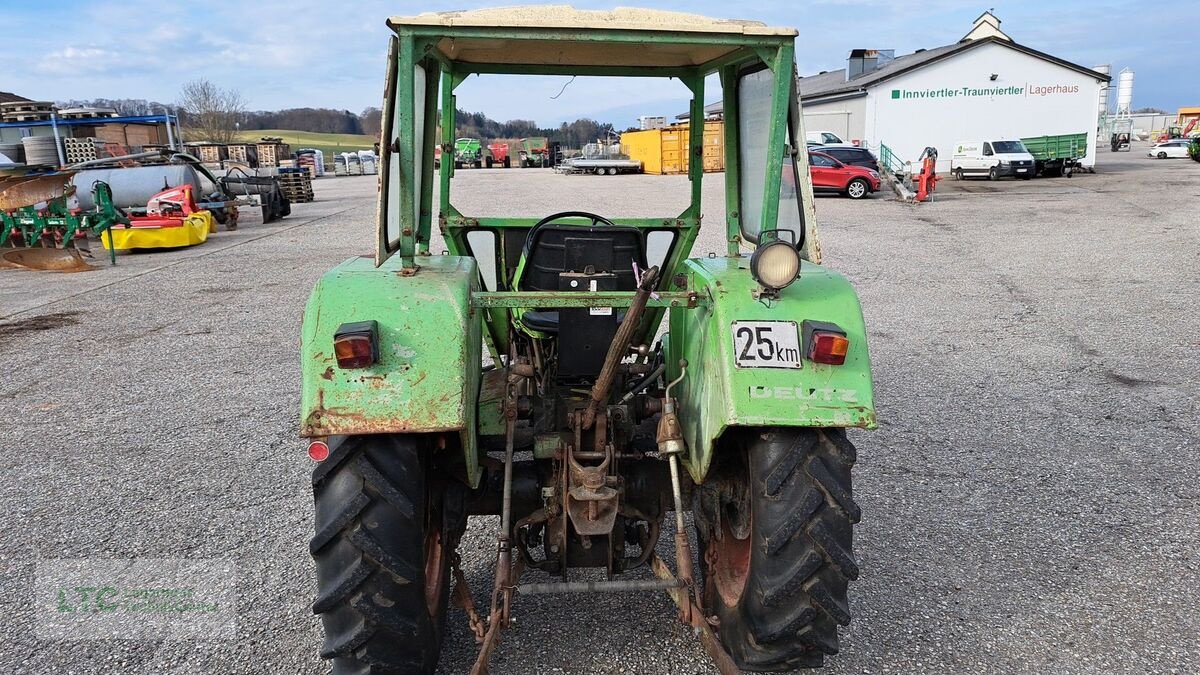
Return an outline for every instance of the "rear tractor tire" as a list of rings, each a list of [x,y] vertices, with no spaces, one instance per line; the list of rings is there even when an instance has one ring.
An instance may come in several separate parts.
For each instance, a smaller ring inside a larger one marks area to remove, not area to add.
[[[315,535],[309,547],[316,564],[318,593],[312,611],[321,616],[325,637],[320,656],[333,661],[333,675],[370,673],[374,675],[434,672],[441,648],[449,585],[449,561],[465,520],[457,501],[446,496],[462,494],[434,478],[428,446],[420,436],[377,436],[349,437],[315,468],[312,478],[315,502]]]
[[[838,653],[838,627],[850,623],[847,586],[860,575],[852,550],[852,526],[860,520],[860,509],[851,497],[851,469],[857,453],[841,429],[789,428],[743,429],[737,447],[731,447],[713,475],[696,489],[695,520],[705,576],[705,607],[719,618],[718,635],[739,668],[750,671],[773,671],[822,666],[825,656]]]

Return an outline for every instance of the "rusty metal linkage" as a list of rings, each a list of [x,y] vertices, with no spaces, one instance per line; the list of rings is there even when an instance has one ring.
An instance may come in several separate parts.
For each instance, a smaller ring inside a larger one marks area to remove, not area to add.
[[[591,392],[591,400],[584,414],[583,429],[591,429],[597,413],[601,407],[607,405],[608,394],[616,374],[617,367],[622,359],[629,353],[629,347],[651,294],[658,276],[659,268],[655,265],[647,270],[641,279],[635,296],[611,343],[603,366]]]
[[[681,616],[686,614],[690,618],[683,622],[693,626],[703,646],[721,675],[740,675],[741,673],[721,644],[718,637],[698,606],[692,601],[687,588],[681,585],[667,589],[668,594],[680,609]],[[659,556],[655,555],[651,561],[651,566],[656,576],[667,581],[679,581]],[[688,608],[685,613],[684,606]]]
[[[669,590],[684,587],[684,582],[677,579],[641,579],[637,580],[620,580],[592,582],[588,581],[522,584],[517,589],[519,594],[530,595],[576,593],[626,592]]]
[[[456,552],[451,555],[450,561],[451,569],[455,582],[453,594],[453,601],[456,606],[464,610],[467,615],[470,629],[478,644],[482,642],[486,633],[486,627],[485,623],[478,613],[469,585],[460,565],[461,561],[459,556]]]

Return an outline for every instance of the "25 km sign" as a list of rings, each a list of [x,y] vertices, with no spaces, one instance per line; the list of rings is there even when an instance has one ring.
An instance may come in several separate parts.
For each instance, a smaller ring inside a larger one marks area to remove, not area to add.
[[[732,331],[736,366],[743,368],[785,368],[796,369],[801,368],[801,353],[797,323],[790,321],[735,321],[732,326]]]

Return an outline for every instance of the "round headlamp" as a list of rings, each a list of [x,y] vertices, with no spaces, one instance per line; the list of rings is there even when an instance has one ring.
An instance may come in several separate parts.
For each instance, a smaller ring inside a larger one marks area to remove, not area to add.
[[[783,240],[776,240],[759,246],[751,256],[750,267],[752,276],[760,285],[770,290],[780,290],[791,284],[798,276],[800,269],[800,254],[790,242]]]

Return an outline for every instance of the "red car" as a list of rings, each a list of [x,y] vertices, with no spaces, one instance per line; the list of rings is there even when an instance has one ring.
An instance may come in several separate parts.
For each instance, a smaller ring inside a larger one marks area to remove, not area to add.
[[[810,173],[814,191],[836,192],[844,194],[852,199],[861,199],[880,189],[882,180],[876,171],[863,167],[845,164],[824,153],[818,152],[809,152]]]

